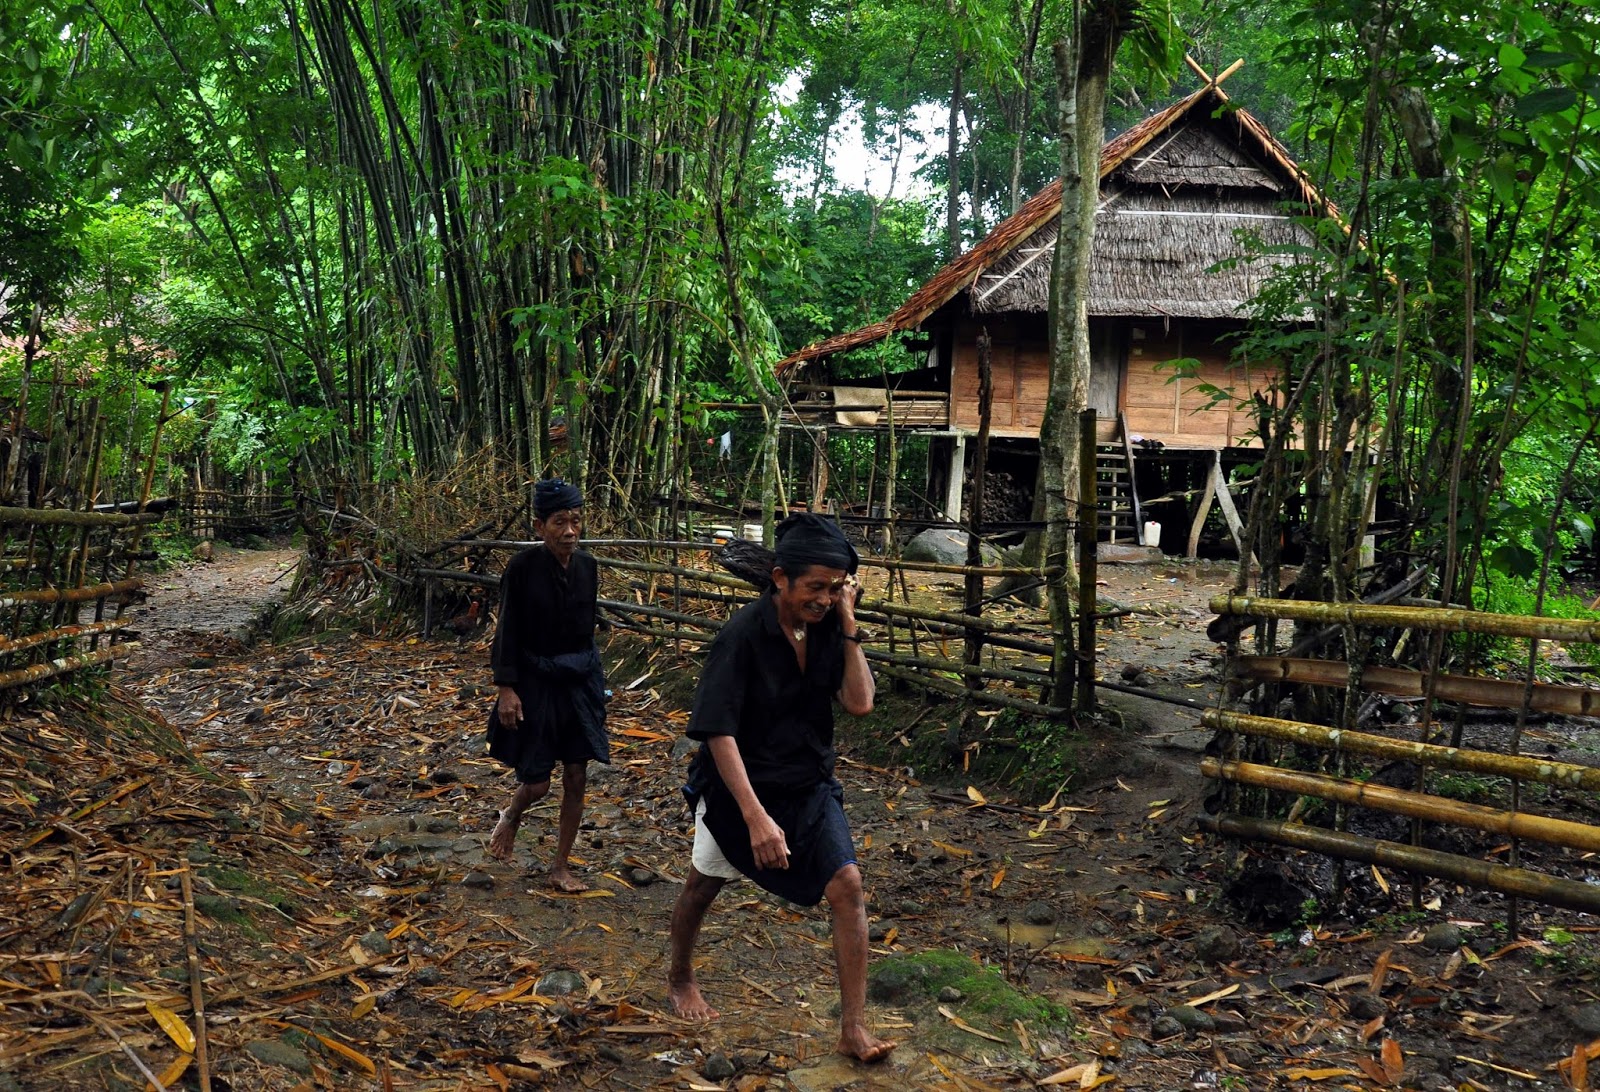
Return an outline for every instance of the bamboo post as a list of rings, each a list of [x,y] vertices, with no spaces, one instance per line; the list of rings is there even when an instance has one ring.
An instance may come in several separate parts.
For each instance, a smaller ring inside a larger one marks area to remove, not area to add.
[[[1413,628],[1432,631],[1481,633],[1503,636],[1600,643],[1600,621],[1497,614],[1454,608],[1415,607],[1358,603],[1338,603],[1264,598],[1241,595],[1219,595],[1210,600],[1210,609],[1218,614],[1312,621],[1383,628]]]
[[[1096,642],[1095,627],[1097,565],[1098,517],[1096,481],[1097,415],[1091,406],[1080,413],[1080,483],[1078,541],[1079,556],[1078,573],[1078,688],[1076,708],[1081,715],[1093,714],[1095,707]]]
[[[984,326],[977,337],[977,359],[979,374],[979,428],[974,456],[973,482],[966,559],[969,570],[976,570],[982,563],[981,541],[988,441],[991,425],[993,389],[990,338]],[[984,583],[981,572],[969,571],[965,578],[965,600],[964,613],[975,617],[982,614]],[[965,641],[965,663],[975,666],[981,662],[983,643],[981,632],[969,627]],[[982,689],[982,678],[975,680],[974,689]],[[960,512],[947,513],[959,521]]]

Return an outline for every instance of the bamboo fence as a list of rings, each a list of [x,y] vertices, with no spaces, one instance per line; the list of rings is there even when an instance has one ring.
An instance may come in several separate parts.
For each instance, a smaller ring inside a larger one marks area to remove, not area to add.
[[[150,494],[160,450],[160,428],[156,429],[135,482],[138,499],[97,505],[107,424],[96,398],[78,399],[59,379],[50,387],[43,432],[28,427],[28,385],[25,381],[13,410],[0,421],[0,588],[0,708],[17,701],[23,691],[43,682],[102,667],[129,654],[138,644],[126,638],[122,611],[140,593],[139,563],[153,556],[141,548],[143,534],[167,512],[167,503],[152,501]]]
[[[871,588],[858,605],[857,614],[868,636],[863,651],[876,672],[928,693],[1060,720],[1074,713],[1071,703],[1051,696],[1056,641],[1042,612],[993,609],[986,613],[939,609],[925,603],[942,589],[908,581],[905,574],[991,584],[1007,577],[1046,579],[1054,573],[1011,566],[969,566],[912,561],[871,555],[862,557],[863,584]],[[585,540],[582,548],[594,555],[601,572],[600,608],[612,625],[685,652],[705,646],[736,609],[755,599],[759,589],[744,579],[714,567],[717,543],[626,538]],[[465,567],[491,553],[528,548],[536,542],[504,539],[451,539],[443,558],[410,574],[424,585],[424,635],[448,620],[444,585],[455,583],[483,589],[498,588],[499,576]],[[963,651],[976,639],[985,649],[978,662],[967,662]],[[1090,631],[1096,619],[1092,580],[1087,582]],[[1079,671],[1094,671],[1092,643]],[[961,584],[951,584],[950,594],[961,594]]]
[[[1332,727],[1218,708],[1206,711],[1201,720],[1217,734],[1213,752],[1202,761],[1202,772],[1222,785],[1222,807],[1201,821],[1212,832],[1397,870],[1411,878],[1412,904],[1420,905],[1423,876],[1508,894],[1508,926],[1516,934],[1520,898],[1584,912],[1600,914],[1600,888],[1587,881],[1592,871],[1579,858],[1600,851],[1600,826],[1529,811],[1530,785],[1556,792],[1600,793],[1600,768],[1520,753],[1530,712],[1600,718],[1600,690],[1541,682],[1404,670],[1387,666],[1288,656],[1240,656],[1236,628],[1229,642],[1229,696],[1235,700],[1264,685],[1282,683],[1345,690],[1341,725]],[[1362,628],[1485,634],[1537,640],[1600,643],[1600,622],[1493,614],[1451,607],[1311,602],[1220,595],[1210,605],[1220,615],[1326,623],[1350,634]],[[1436,743],[1435,702],[1505,710],[1507,723],[1515,722],[1504,751]],[[1356,713],[1373,694],[1425,702],[1416,738],[1356,729]],[[1507,840],[1485,856],[1507,855],[1504,862],[1422,847],[1423,822],[1461,828]],[[1504,807],[1469,803],[1433,792],[1444,774],[1505,780]],[[1359,807],[1411,819],[1409,843],[1362,836],[1348,831],[1350,809]],[[1372,783],[1351,771],[1362,760],[1411,763],[1416,769],[1413,789]],[[1315,826],[1298,820],[1312,799],[1332,805],[1333,827]],[[1542,872],[1524,857],[1525,840],[1551,848],[1528,855],[1546,866]],[[1306,754],[1319,755],[1320,770],[1301,770]]]
[[[179,527],[193,538],[231,541],[253,535],[263,537],[286,532],[295,525],[298,510],[294,496],[277,493],[233,492],[212,488],[190,488],[178,499]]]

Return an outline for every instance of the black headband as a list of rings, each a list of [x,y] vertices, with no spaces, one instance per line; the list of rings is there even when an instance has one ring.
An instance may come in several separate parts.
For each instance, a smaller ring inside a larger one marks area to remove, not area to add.
[[[539,480],[535,486],[534,509],[537,518],[542,520],[559,511],[581,508],[583,501],[582,495],[576,487],[559,478]]]
[[[854,575],[859,563],[859,555],[835,522],[813,513],[796,513],[785,519],[776,529],[776,564],[788,573],[795,573],[811,565],[843,570]]]

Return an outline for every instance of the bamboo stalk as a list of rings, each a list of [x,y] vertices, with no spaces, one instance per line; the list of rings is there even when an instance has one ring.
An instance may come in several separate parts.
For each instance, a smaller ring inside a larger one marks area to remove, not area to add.
[[[68,625],[12,639],[0,639],[0,655],[9,655],[42,644],[70,640],[80,637],[101,634],[121,629],[129,623],[125,620],[118,620]]]
[[[47,588],[11,593],[0,597],[0,608],[30,604],[81,602],[133,591],[142,586],[142,578],[135,578],[75,588]]]
[[[62,525],[80,527],[125,527],[130,525],[155,523],[165,518],[164,513],[125,513],[82,511],[66,509],[43,509],[0,507],[0,525],[58,526]]]
[[[1236,674],[1250,679],[1342,687],[1346,684],[1346,665],[1341,661],[1245,656],[1237,658]],[[1439,675],[1434,692],[1436,698],[1481,706],[1511,709],[1521,708],[1526,682],[1454,675]],[[1587,716],[1600,716],[1600,689],[1533,683],[1529,710]],[[1367,665],[1363,671],[1363,684],[1367,690],[1398,696],[1422,697],[1426,677],[1420,672]]]
[[[1207,777],[1287,792],[1458,826],[1529,839],[1586,852],[1600,851],[1600,827],[1534,814],[1477,805],[1369,782],[1259,764],[1223,760],[1210,755],[1202,760],[1201,771]]]
[[[1203,725],[1214,730],[1235,732],[1337,751],[1345,751],[1494,776],[1499,776],[1600,792],[1600,767],[1590,767],[1523,756],[1515,756],[1386,738],[1381,736],[1209,708],[1202,716]]]
[[[198,958],[195,912],[190,871],[186,868],[179,875],[185,913],[184,924],[184,935],[189,977],[191,1002],[195,1017],[194,1035],[196,1043],[195,1058],[197,1066],[201,1092],[211,1092],[211,1083],[208,1059],[208,1041],[202,984]]]
[[[1210,609],[1220,615],[1246,615],[1264,618],[1290,619],[1376,627],[1411,628],[1430,631],[1482,633],[1503,636],[1600,643],[1600,621],[1497,614],[1454,608],[1429,608],[1351,603],[1327,603],[1242,596],[1222,595],[1210,599]]]
[[[1266,842],[1408,872],[1418,873],[1582,912],[1600,913],[1600,887],[1513,867],[1485,862],[1442,852],[1303,825],[1225,814],[1199,818],[1200,829],[1230,837]]]
[[[975,566],[893,559],[874,555],[860,555],[859,562],[861,566],[892,571],[909,571],[990,578],[1017,577],[1035,577],[1045,580],[1057,573],[1058,569],[1008,566]],[[721,548],[721,544],[698,542],[664,541],[644,539],[584,539],[581,545],[586,549],[598,547],[618,547],[695,549],[711,552]],[[533,540],[503,540],[449,539],[441,545],[481,549],[522,549],[542,544]],[[613,560],[596,558],[603,563]]]
[[[991,690],[973,691],[958,683],[923,674],[917,671],[886,664],[877,669],[884,674],[950,696],[973,701],[978,704],[1008,708],[1046,719],[1060,720],[1070,716],[1071,710],[1062,707],[1046,706],[1028,700],[1010,697]]]
[[[0,673],[0,690],[7,689],[80,670],[110,661],[134,650],[139,646],[138,642],[126,642],[97,650],[51,660],[26,667]]]

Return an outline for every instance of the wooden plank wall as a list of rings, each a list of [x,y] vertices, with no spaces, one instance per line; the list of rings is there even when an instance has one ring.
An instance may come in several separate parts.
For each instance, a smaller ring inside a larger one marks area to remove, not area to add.
[[[1253,424],[1249,413],[1236,412],[1234,404],[1249,391],[1265,387],[1272,377],[1267,373],[1252,374],[1231,362],[1227,344],[1218,345],[1213,330],[1181,321],[1132,320],[1122,337],[1129,350],[1117,400],[1132,433],[1177,447],[1218,448],[1250,445],[1245,436]],[[1037,330],[1020,330],[1010,321],[987,322],[992,342],[991,361],[994,383],[991,429],[993,436],[1036,437],[1042,424],[1048,389],[1048,357],[1041,321]],[[957,332],[952,370],[950,423],[956,428],[975,430],[979,427],[976,324],[964,324]],[[1197,376],[1175,380],[1175,371],[1164,362],[1189,356],[1201,361]],[[1198,389],[1204,384],[1232,390],[1232,395],[1213,405],[1211,395]]]

